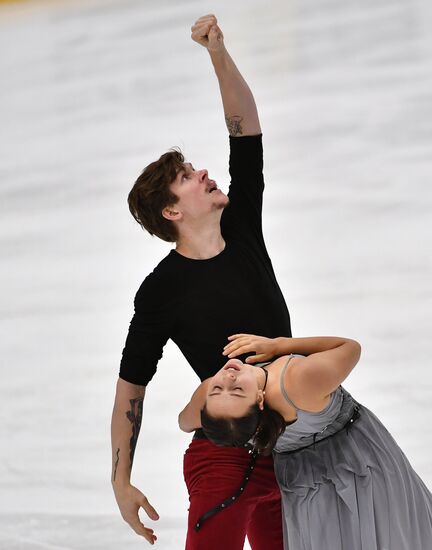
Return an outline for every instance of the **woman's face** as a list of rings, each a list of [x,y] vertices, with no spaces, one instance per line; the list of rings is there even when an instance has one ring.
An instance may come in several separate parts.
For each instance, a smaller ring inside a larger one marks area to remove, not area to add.
[[[247,414],[251,406],[258,403],[261,409],[263,406],[263,392],[259,389],[258,382],[258,377],[260,369],[255,366],[245,364],[236,359],[231,359],[214,375],[210,382],[207,393],[206,406],[207,410],[211,416],[218,417],[241,417]]]

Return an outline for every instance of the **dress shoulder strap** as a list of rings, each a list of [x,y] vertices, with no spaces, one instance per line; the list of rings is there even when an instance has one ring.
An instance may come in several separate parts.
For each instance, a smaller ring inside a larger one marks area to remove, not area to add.
[[[292,401],[289,397],[284,385],[285,373],[287,368],[290,361],[295,355],[291,354],[288,358],[282,370],[280,378],[280,389],[282,394],[285,399],[296,411],[300,409],[292,402]]]

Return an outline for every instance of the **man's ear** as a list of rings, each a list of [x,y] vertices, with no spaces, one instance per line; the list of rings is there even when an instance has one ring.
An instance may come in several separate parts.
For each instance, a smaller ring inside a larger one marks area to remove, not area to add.
[[[182,213],[173,206],[166,206],[162,211],[162,216],[166,219],[172,221],[179,221],[182,217]]]

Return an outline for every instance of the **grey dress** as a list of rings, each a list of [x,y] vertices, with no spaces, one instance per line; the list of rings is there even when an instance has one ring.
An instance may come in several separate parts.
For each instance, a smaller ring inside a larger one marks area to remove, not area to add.
[[[284,375],[290,356],[281,374],[281,391],[287,401],[297,409],[297,420],[287,428],[278,440],[273,453],[276,477],[282,493],[284,540],[284,550],[432,550],[432,495],[415,472],[393,438],[372,412],[355,401],[347,391],[340,387],[334,392],[327,407],[319,413],[303,412],[292,403],[283,385]],[[353,414],[357,408],[358,416],[352,423]]]

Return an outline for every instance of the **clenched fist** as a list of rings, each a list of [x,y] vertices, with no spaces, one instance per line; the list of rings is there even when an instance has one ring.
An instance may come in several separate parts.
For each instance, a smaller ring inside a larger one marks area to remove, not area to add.
[[[223,33],[217,24],[217,20],[215,16],[211,14],[200,17],[191,28],[192,33],[191,36],[193,40],[205,47],[210,51],[220,51],[224,48]]]

